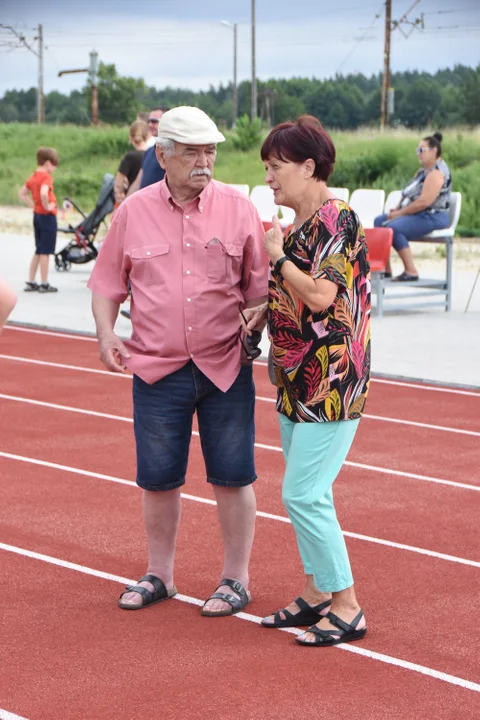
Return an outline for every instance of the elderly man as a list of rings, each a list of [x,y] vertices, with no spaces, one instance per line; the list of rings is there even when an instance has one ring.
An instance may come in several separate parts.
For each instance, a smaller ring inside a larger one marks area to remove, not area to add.
[[[120,596],[119,607],[133,610],[170,598],[177,592],[174,583],[174,557],[181,502],[180,492],[185,480],[194,411],[197,415],[207,479],[214,487],[224,548],[224,560],[218,589],[205,603],[201,614],[212,616],[235,614],[250,601],[248,566],[254,531],[256,503],[252,484],[256,478],[254,463],[254,389],[250,359],[258,355],[241,336],[239,309],[243,309],[247,324],[247,342],[252,330],[262,325],[267,291],[267,271],[262,249],[263,228],[252,202],[232,188],[211,179],[218,145],[224,138],[212,120],[198,108],[179,107],[164,113],[159,123],[156,154],[167,178],[132,195],[117,210],[88,285],[93,293],[93,308],[102,362],[112,372],[133,371],[134,427],[137,456],[137,483],[143,490],[143,508],[148,550],[148,573]],[[120,303],[126,298],[128,283],[131,287],[132,338],[123,344],[113,331]]]

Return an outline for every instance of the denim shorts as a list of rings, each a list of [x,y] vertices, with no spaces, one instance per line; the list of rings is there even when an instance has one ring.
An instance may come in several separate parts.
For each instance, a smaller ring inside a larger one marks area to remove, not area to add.
[[[56,245],[57,225],[57,221],[56,216],[51,214],[45,215],[38,213],[34,213],[34,217],[33,221],[36,250],[36,254],[47,255],[54,254]]]
[[[207,481],[215,485],[227,487],[241,487],[253,483],[256,478],[254,462],[254,415],[255,393],[251,366],[242,367],[236,379],[227,392],[220,391],[191,361],[179,370],[152,384],[148,384],[135,375],[133,379],[134,426],[137,457],[137,485],[146,490],[169,490],[182,486],[185,482],[192,428],[193,413],[197,413],[201,445],[206,469]]]

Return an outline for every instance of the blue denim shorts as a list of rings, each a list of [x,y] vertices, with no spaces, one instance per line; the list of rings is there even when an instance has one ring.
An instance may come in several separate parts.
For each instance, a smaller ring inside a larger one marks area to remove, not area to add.
[[[137,485],[146,490],[169,490],[182,486],[185,482],[192,428],[193,413],[197,413],[201,445],[206,469],[207,481],[215,485],[227,487],[241,487],[253,483],[256,478],[254,462],[254,415],[255,393],[251,366],[242,367],[235,381],[227,392],[220,391],[191,361],[181,369],[150,385],[135,375],[133,379],[134,426],[137,456]]]
[[[57,221],[56,216],[51,214],[45,215],[37,213],[34,213],[33,220],[35,240],[36,249],[35,253],[45,255],[54,254],[56,245],[57,225]]]

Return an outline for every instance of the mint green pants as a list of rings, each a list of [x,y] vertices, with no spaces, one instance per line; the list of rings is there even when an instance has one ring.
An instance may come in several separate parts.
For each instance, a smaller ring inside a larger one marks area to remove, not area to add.
[[[294,528],[305,574],[312,575],[317,589],[323,592],[336,592],[351,587],[353,580],[348,555],[343,535],[337,519],[333,499],[332,486],[347,456],[360,420],[311,423],[293,423],[285,416],[279,413],[282,446],[286,464],[286,469],[283,484],[282,499]]]

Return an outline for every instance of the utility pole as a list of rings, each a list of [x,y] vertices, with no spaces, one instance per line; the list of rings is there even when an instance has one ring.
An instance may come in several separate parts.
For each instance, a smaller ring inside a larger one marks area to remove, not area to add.
[[[256,73],[256,58],[255,35],[255,0],[251,0],[251,43],[252,65],[251,92],[251,121],[253,122],[257,116],[257,96]]]
[[[95,50],[90,53],[90,64],[89,68],[85,68],[59,71],[58,75],[59,77],[65,74],[81,73],[85,72],[89,74],[91,89],[91,123],[98,126],[98,91],[97,84],[98,62],[98,54]]]
[[[223,19],[220,24],[233,30],[233,85],[232,108],[232,127],[235,128],[238,114],[238,98],[237,75],[237,23],[232,23]]]
[[[33,39],[38,41],[38,51],[33,48],[27,41],[24,35],[18,33],[16,29],[11,26],[0,24],[0,27],[11,32],[17,39],[20,44],[16,47],[23,45],[38,58],[37,89],[37,124],[43,124],[45,120],[44,76],[43,47],[43,26],[39,23],[37,30],[37,36]]]
[[[392,5],[392,0],[386,0],[385,5],[385,31],[384,54],[384,68],[382,82],[381,102],[380,125],[380,129],[383,131],[388,121],[388,115],[393,112],[393,88],[390,88],[390,63],[391,33],[398,28],[405,38],[408,38],[411,33],[416,29],[424,29],[424,17],[423,12],[420,17],[409,21],[408,16],[413,9],[421,0],[415,0],[411,6],[398,21],[391,21]],[[403,30],[402,25],[407,25],[411,26],[408,33]]]
[[[43,50],[44,52],[43,43],[43,27],[41,23],[38,26],[38,82],[37,105],[37,124],[43,124],[45,120],[45,108],[44,85],[44,63]]]
[[[232,126],[235,127],[236,125],[238,114],[238,96],[237,73],[237,23],[234,23],[233,29],[234,43],[234,56],[233,79],[233,86],[232,119],[233,121]]]
[[[384,66],[382,83],[381,104],[380,129],[383,131],[387,122],[387,101],[388,89],[390,85],[390,53],[391,29],[391,16],[392,4],[391,0],[386,0],[385,7],[385,30],[384,53]]]

